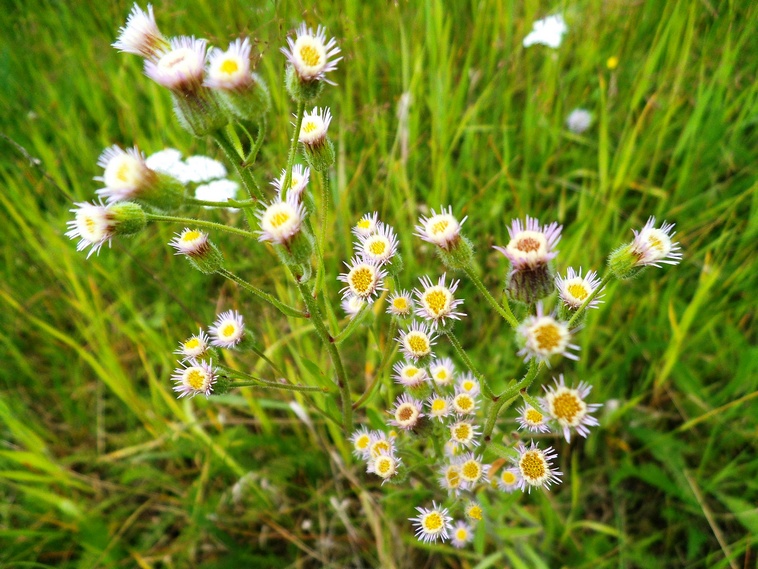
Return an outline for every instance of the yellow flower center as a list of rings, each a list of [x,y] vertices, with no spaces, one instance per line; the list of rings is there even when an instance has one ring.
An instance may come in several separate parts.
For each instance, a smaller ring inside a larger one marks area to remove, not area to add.
[[[472,398],[465,394],[460,394],[455,398],[456,406],[464,411],[468,411],[474,408],[474,402]]]
[[[128,182],[129,163],[122,163],[118,169],[116,173],[116,177],[123,182]]]
[[[427,307],[434,315],[438,316],[446,309],[448,302],[448,295],[442,290],[436,289],[424,294],[424,301]]]
[[[482,520],[483,514],[481,507],[477,505],[472,505],[468,510],[467,514],[471,518],[477,520]]]
[[[457,488],[460,484],[460,478],[458,470],[454,467],[451,467],[446,473],[446,478],[448,485],[452,488]]]
[[[221,64],[220,69],[221,72],[230,75],[238,71],[239,67],[238,63],[232,59],[227,59]]]
[[[662,240],[655,236],[656,235],[651,235],[648,237],[648,241],[650,245],[651,246],[662,252],[664,248]]]
[[[463,390],[470,391],[474,388],[475,385],[473,381],[467,380],[462,383]]]
[[[371,224],[371,220],[367,219],[362,219],[357,223],[357,227],[361,229],[369,229]]]
[[[434,510],[424,518],[423,525],[425,530],[432,532],[440,530],[443,526],[444,522],[442,515]]]
[[[561,335],[559,329],[555,324],[549,323],[540,326],[534,331],[534,335],[538,348],[543,351],[549,352],[560,346]]]
[[[413,406],[409,404],[405,404],[400,407],[396,412],[395,417],[399,422],[404,422],[409,420],[413,418],[414,414],[414,410]]]
[[[519,464],[522,474],[527,478],[533,480],[538,480],[545,476],[546,472],[546,467],[545,460],[538,451],[531,450],[524,453],[519,462]]]
[[[381,440],[374,443],[373,447],[371,450],[372,456],[376,457],[383,453],[388,453],[390,450],[390,445],[387,441]]]
[[[516,477],[512,472],[508,470],[504,470],[501,475],[501,479],[503,483],[507,485],[511,485],[515,483],[516,481]]]
[[[441,412],[445,410],[447,406],[446,401],[443,399],[436,399],[432,402],[431,409],[434,412]]]
[[[436,376],[435,376],[437,380],[443,382],[447,380],[448,376],[448,375],[445,369],[440,369],[436,374]]]
[[[408,308],[408,303],[406,298],[402,297],[398,297],[393,300],[393,306],[396,310],[401,311],[406,311]]]
[[[419,333],[407,336],[407,341],[408,345],[413,353],[417,354],[422,356],[427,354],[430,350],[429,344],[427,338]]]
[[[516,245],[516,249],[526,253],[539,250],[541,244],[537,239],[530,237],[522,237],[517,241]]]
[[[569,423],[573,422],[578,414],[582,412],[582,405],[578,398],[573,394],[569,392],[565,392],[557,395],[553,400],[553,413],[556,417]]]
[[[445,231],[449,225],[449,220],[440,220],[431,225],[431,234],[437,234],[441,233]]]
[[[371,242],[368,248],[371,253],[378,256],[384,254],[387,248],[386,243],[381,240],[376,240]]]
[[[408,367],[405,372],[406,376],[411,378],[417,375],[419,371],[419,369],[415,367]]]
[[[280,227],[290,219],[290,215],[286,212],[281,211],[273,214],[270,219],[270,222],[273,227],[276,228]]]
[[[352,270],[350,277],[350,282],[352,286],[359,295],[365,295],[370,292],[374,281],[374,274],[372,270],[365,266],[361,266]]]
[[[321,57],[318,51],[314,47],[309,45],[306,45],[300,48],[300,55],[305,64],[312,67],[318,65],[321,60]]]
[[[89,232],[94,232],[96,225],[96,223],[93,217],[87,216],[88,217],[84,217],[83,222],[86,228]]]
[[[317,129],[317,127],[316,123],[312,121],[309,121],[304,124],[302,128],[306,133],[310,133]]]
[[[466,441],[470,438],[471,434],[471,426],[466,423],[462,423],[457,425],[454,429],[454,433],[455,437],[458,441]]]
[[[359,450],[363,450],[367,448],[370,442],[370,438],[368,435],[364,434],[365,435],[362,435],[356,439],[354,447]]]
[[[194,337],[185,342],[184,344],[184,348],[190,350],[200,347],[200,342],[198,338]]]
[[[527,421],[534,424],[538,424],[542,423],[543,419],[543,415],[538,411],[532,408],[526,409],[525,417]]]
[[[193,368],[188,371],[186,378],[186,382],[192,389],[197,390],[202,389],[205,383],[206,379],[206,374],[202,369],[198,368]]]
[[[464,528],[458,528],[456,531],[456,539],[459,541],[463,541],[467,540],[468,536],[468,531]]]
[[[590,295],[584,284],[580,283],[572,283],[567,288],[568,292],[575,298],[583,301]]]
[[[181,236],[181,240],[185,242],[188,242],[193,241],[201,237],[201,233],[199,231],[195,230],[190,230],[192,231],[188,231]]]
[[[478,480],[481,475],[481,467],[478,462],[472,460],[464,463],[461,468],[461,473],[463,477],[469,480]]]
[[[391,468],[391,460],[387,457],[380,457],[376,463],[376,467],[377,471],[381,474],[386,474],[390,472]]]
[[[222,336],[228,337],[233,335],[234,334],[236,330],[236,326],[230,323],[225,326],[224,327],[221,331]]]

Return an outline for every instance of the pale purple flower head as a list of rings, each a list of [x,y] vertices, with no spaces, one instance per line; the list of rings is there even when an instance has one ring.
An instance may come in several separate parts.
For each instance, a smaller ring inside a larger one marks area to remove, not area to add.
[[[152,58],[145,61],[144,71],[147,76],[163,86],[177,93],[192,92],[196,91],[203,83],[207,47],[206,40],[192,37],[182,36],[171,39],[168,48],[161,51]]]
[[[513,220],[511,225],[508,229],[510,240],[506,247],[493,247],[508,258],[514,270],[532,270],[544,266],[559,253],[553,249],[560,239],[562,227],[556,221],[548,225],[541,226],[536,218],[527,217],[525,223],[519,219]]]
[[[167,45],[167,41],[163,36],[157,26],[153,12],[153,8],[149,3],[145,12],[135,3],[126,21],[126,25],[120,28],[118,40],[112,46],[122,52],[130,53],[146,57],[151,57],[157,54],[159,50]]]
[[[212,393],[214,385],[217,379],[218,372],[213,366],[211,361],[199,361],[192,358],[175,370],[172,379],[176,384],[173,388],[181,397],[189,396],[193,397],[198,394],[203,394],[207,397]]]

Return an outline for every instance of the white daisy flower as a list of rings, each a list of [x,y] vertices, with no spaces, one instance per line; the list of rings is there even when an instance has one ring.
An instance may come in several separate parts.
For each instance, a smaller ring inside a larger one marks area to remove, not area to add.
[[[115,232],[116,221],[109,210],[110,206],[99,203],[78,202],[74,204],[76,208],[69,210],[75,214],[75,219],[67,222],[69,230],[65,235],[71,239],[80,238],[77,248],[79,252],[91,246],[87,259],[94,253],[98,253],[102,246],[106,243],[110,244]]]
[[[125,25],[119,29],[119,36],[116,42],[111,45],[121,52],[130,53],[144,57],[152,57],[168,43],[159,30],[155,20],[152,6],[148,4],[145,12],[135,3],[128,17]]]
[[[418,425],[419,421],[424,415],[422,412],[422,402],[410,396],[404,392],[395,402],[394,408],[391,411],[393,418],[389,423],[394,426],[398,427],[405,430],[413,430]]]
[[[469,372],[465,373],[458,381],[456,385],[457,390],[461,391],[466,392],[475,397],[480,394],[480,385],[477,379]]]
[[[407,388],[413,388],[418,387],[428,380],[428,375],[425,369],[418,367],[411,363],[405,362],[397,362],[393,367],[395,382]]]
[[[353,454],[358,458],[367,458],[369,451],[369,446],[371,442],[370,433],[366,427],[361,427],[351,435],[350,440],[353,446]]]
[[[455,309],[463,303],[463,299],[456,299],[453,294],[457,288],[459,280],[451,280],[449,288],[445,283],[446,274],[442,274],[435,286],[427,276],[419,278],[422,289],[414,289],[414,293],[418,299],[418,305],[416,309],[416,315],[430,322],[433,330],[440,326],[444,326],[446,318],[458,320],[466,314]]]
[[[351,318],[357,315],[366,304],[364,300],[351,295],[342,300],[341,305],[342,308],[349,317]]]
[[[541,227],[537,219],[527,216],[525,224],[519,219],[513,220],[508,230],[511,239],[506,247],[495,246],[494,248],[506,256],[512,264],[514,270],[532,270],[544,266],[559,253],[553,249],[561,237],[562,227],[555,222]]]
[[[416,527],[416,535],[419,540],[425,542],[432,542],[438,539],[444,541],[448,539],[448,530],[453,519],[448,514],[448,510],[439,506],[434,502],[431,509],[416,507],[419,515],[414,518],[408,518]]]
[[[236,199],[239,188],[239,184],[232,180],[223,179],[212,181],[206,184],[199,185],[195,190],[195,198],[204,201],[212,201],[223,202]],[[237,211],[237,208],[229,207],[228,210]]]
[[[443,420],[451,413],[451,404],[449,398],[444,396],[435,394],[430,396],[427,400],[427,406],[429,410],[428,414],[430,418],[434,418],[439,420]]]
[[[451,531],[451,544],[457,548],[462,548],[473,541],[473,532],[470,526],[465,521],[457,521]]]
[[[459,450],[462,447],[474,447],[479,445],[477,438],[480,434],[479,429],[471,420],[461,420],[449,426],[450,436],[450,442],[454,443]]]
[[[544,399],[545,408],[551,417],[556,420],[562,429],[566,441],[570,443],[571,429],[575,430],[579,435],[586,438],[589,433],[588,427],[600,425],[597,419],[589,414],[600,408],[602,404],[587,404],[585,400],[592,388],[589,384],[581,381],[576,389],[565,386],[564,377],[561,373],[557,381],[554,377],[555,387],[543,387],[546,392]]]
[[[113,145],[103,151],[98,160],[98,165],[104,168],[104,176],[94,178],[103,182],[106,187],[95,191],[98,195],[106,198],[108,202],[122,201],[135,198],[143,190],[153,185],[156,179],[156,174],[147,166],[144,155],[136,148],[124,150],[117,145]]]
[[[192,336],[186,340],[179,343],[179,349],[173,352],[183,357],[184,361],[191,359],[196,359],[201,357],[207,353],[209,346],[209,339],[206,333],[201,329],[198,334]]]
[[[315,107],[311,113],[305,112],[302,121],[299,137],[299,142],[306,146],[313,147],[321,145],[326,139],[329,125],[332,119],[330,111],[327,107],[321,108]]]
[[[169,175],[179,180],[183,185],[188,181],[184,179],[186,175],[186,165],[182,160],[182,154],[179,150],[172,148],[167,148],[152,154],[145,159],[145,163],[151,170]]]
[[[582,267],[577,273],[573,268],[569,267],[565,278],[557,275],[555,281],[561,299],[565,306],[571,309],[578,309],[590,295],[592,295],[601,282],[595,271],[588,271],[584,278],[582,275]],[[597,308],[601,302],[602,293],[591,301],[587,308]]]
[[[552,462],[558,455],[551,446],[543,451],[537,447],[533,440],[528,448],[520,442],[517,449],[519,454],[516,463],[520,476],[518,484],[522,491],[530,491],[532,487],[538,487],[543,486],[549,489],[550,484],[555,483],[560,483],[561,472],[553,468]]]
[[[518,352],[527,362],[533,358],[538,361],[544,361],[549,368],[549,357],[560,354],[570,359],[579,360],[578,356],[568,350],[579,350],[579,346],[570,343],[571,335],[567,323],[559,321],[549,315],[544,315],[541,303],[537,303],[537,315],[526,317],[516,330],[522,347]]]
[[[287,170],[283,168],[279,178],[272,181],[271,184],[276,188],[278,196],[282,199],[286,197],[293,196],[298,202],[302,201],[302,196],[309,182],[310,174],[310,168],[297,164],[293,166],[291,175],[290,186],[283,193],[283,188],[286,178]]]
[[[474,501],[470,501],[466,506],[464,510],[464,513],[467,518],[472,521],[477,522],[481,521],[483,518],[483,510],[480,504]]]
[[[446,212],[444,206],[437,215],[432,208],[432,215],[428,217],[420,217],[419,224],[415,228],[416,232],[414,234],[423,240],[438,246],[445,250],[449,250],[457,244],[460,237],[460,233],[461,227],[468,217],[464,217],[460,222],[452,215],[452,206],[450,206]]]
[[[533,22],[532,31],[523,39],[523,46],[528,47],[535,44],[540,44],[545,45],[554,49],[559,47],[562,42],[563,36],[568,30],[567,26],[562,15],[553,15],[537,21]]]
[[[216,48],[212,49],[208,57],[207,76],[205,80],[205,85],[211,88],[215,88],[224,90],[239,91],[249,88],[253,83],[250,67],[250,61],[251,45],[249,39],[245,38],[244,40],[238,39],[231,43],[226,51]]]
[[[245,331],[244,321],[242,317],[237,311],[229,310],[219,315],[213,325],[209,329],[210,334],[213,346],[224,348],[232,348],[238,345],[242,339]]]
[[[374,233],[377,229],[379,223],[378,218],[378,212],[374,212],[370,214],[366,214],[360,219],[352,230],[354,234],[358,237],[368,236]]]
[[[452,361],[449,357],[442,359],[437,359],[432,362],[429,367],[430,375],[435,384],[441,386],[445,386],[451,384],[455,378],[455,369]]]
[[[479,483],[485,484],[488,482],[483,463],[480,458],[475,455],[471,451],[460,456],[457,461],[460,471],[460,475],[462,482],[462,488],[471,490]]]
[[[351,295],[358,297],[370,303],[373,302],[374,298],[378,291],[384,290],[383,285],[383,280],[386,276],[386,272],[373,263],[356,257],[352,259],[350,264],[345,263],[348,269],[348,273],[343,273],[339,275],[338,280],[347,284],[341,291],[344,297]]]
[[[159,84],[173,91],[180,92],[194,92],[203,84],[206,54],[206,40],[183,36],[170,39],[169,48],[162,50],[153,58],[145,61],[144,71],[147,76]]]
[[[387,313],[399,317],[407,317],[411,315],[413,310],[414,304],[410,293],[404,290],[400,290],[395,292],[389,297],[388,304]]]
[[[394,231],[389,225],[379,222],[374,233],[364,236],[359,236],[359,249],[364,259],[371,261],[381,266],[392,261],[398,246],[398,241]]]
[[[429,356],[432,352],[432,347],[435,343],[436,338],[425,323],[413,322],[409,328],[400,332],[397,339],[400,344],[402,352],[407,358],[417,360]]]
[[[451,463],[444,466],[440,470],[439,482],[441,487],[449,492],[458,493],[460,489],[461,485],[460,470],[458,465],[454,463]]]
[[[320,25],[315,32],[304,23],[297,30],[295,39],[287,38],[289,49],[281,48],[288,61],[292,65],[301,81],[322,80],[330,84],[335,84],[324,77],[326,73],[336,70],[337,64],[342,58],[334,57],[340,53],[340,49],[336,44],[334,37],[327,42],[325,28]]]
[[[551,431],[546,420],[545,414],[529,405],[524,404],[518,411],[517,421],[520,429],[528,430],[534,432],[541,432],[545,433]]]
[[[468,392],[458,389],[452,399],[451,403],[452,407],[456,414],[461,415],[468,415],[476,412],[476,398]]]
[[[178,394],[179,398],[189,395],[193,397],[198,394],[203,394],[207,397],[213,392],[213,386],[216,381],[218,372],[212,365],[212,361],[198,361],[190,358],[188,362],[175,370],[171,378],[176,384],[173,388]]]
[[[185,228],[182,232],[178,233],[168,244],[177,250],[175,254],[193,257],[199,257],[205,255],[210,248],[208,238],[208,234],[202,231],[193,229]]]
[[[397,474],[397,470],[400,464],[401,460],[393,455],[382,453],[377,456],[372,458],[368,461],[367,472],[375,474],[383,479],[382,485],[383,484],[392,477]]]
[[[511,493],[519,488],[519,483],[521,479],[520,471],[516,468],[502,468],[497,478],[497,485],[500,490],[509,493]]]
[[[633,230],[635,238],[631,245],[633,254],[638,258],[637,266],[651,265],[660,268],[659,262],[674,265],[679,264],[682,258],[679,244],[672,242],[672,237],[676,234],[672,231],[675,225],[664,221],[660,228],[655,228],[656,218],[651,216],[640,232]]]
[[[201,183],[226,177],[227,171],[224,164],[207,156],[199,155],[187,157],[185,163],[187,168],[186,173],[188,182]]]
[[[370,441],[367,455],[371,458],[376,458],[382,454],[393,455],[394,453],[394,445],[390,437],[386,434],[380,431],[370,431]]]
[[[256,214],[260,221],[259,241],[269,241],[275,244],[286,245],[299,233],[306,214],[303,204],[297,202],[289,196],[286,200],[276,199]]]
[[[588,130],[592,123],[592,114],[585,109],[577,108],[572,111],[568,116],[566,120],[566,127],[572,132],[576,134],[581,134]]]

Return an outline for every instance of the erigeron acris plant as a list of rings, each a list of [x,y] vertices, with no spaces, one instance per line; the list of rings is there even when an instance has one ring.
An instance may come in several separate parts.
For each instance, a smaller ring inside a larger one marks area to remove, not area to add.
[[[587,438],[601,404],[591,402],[591,385],[560,374],[538,396],[528,391],[556,358],[579,359],[573,339],[590,308],[597,308],[609,281],[634,277],[648,266],[678,263],[682,257],[670,223],[657,224],[652,216],[631,242],[611,253],[602,279],[595,271],[567,266],[565,276],[554,271],[562,228],[556,221],[543,226],[536,218],[514,219],[508,228],[509,242],[496,248],[509,263],[502,300],[494,298],[477,274],[473,245],[462,232],[466,217],[459,219],[449,205],[420,218],[414,236],[433,245],[443,266],[431,274],[409,275],[398,252],[400,240],[413,237],[399,234],[375,212],[366,213],[354,223],[354,254],[340,275],[327,275],[323,258],[327,250],[328,176],[335,154],[328,132],[332,116],[329,109],[315,104],[341,58],[335,40],[302,24],[282,51],[286,57],[285,86],[296,107],[293,132],[284,168],[272,182],[273,196],[255,179],[252,166],[265,139],[270,104],[267,85],[251,68],[251,41],[236,38],[225,51],[193,37],[164,38],[149,5],[146,12],[135,5],[114,47],[144,57],[145,74],[170,91],[180,125],[197,137],[211,136],[226,154],[247,193],[247,199],[210,201],[188,195],[187,181],[147,158],[136,148],[109,147],[100,158],[103,203],[77,203],[67,236],[79,239],[78,248],[97,252],[114,238],[140,233],[149,222],[173,223],[182,228],[168,244],[200,272],[223,276],[288,317],[310,319],[331,360],[334,389],[261,378],[220,364],[220,350],[248,351],[263,355],[244,316],[233,310],[222,312],[209,327],[178,343],[179,363],[171,378],[178,397],[210,396],[245,387],[300,391],[339,400],[341,427],[366,471],[390,485],[406,481],[411,470],[440,487],[437,498],[410,519],[421,542],[448,540],[457,548],[472,542],[474,525],[485,518],[477,497],[480,492],[545,489],[562,481],[554,448],[494,436],[500,414],[520,400],[516,420],[523,433],[559,433],[569,442],[573,434]],[[467,317],[457,275],[468,278],[514,336],[526,369],[522,377],[511,379],[500,394],[467,354],[454,331],[457,322]],[[209,235],[221,231],[270,245],[300,294],[303,308],[291,306],[234,274]],[[387,338],[378,370],[363,392],[358,394],[346,375],[340,345],[365,324],[369,310],[379,317],[386,312]],[[387,430],[354,429],[354,411],[361,409],[379,387],[401,392],[387,410]],[[229,206],[242,209],[250,229],[173,215],[184,208]],[[340,286],[347,323],[336,333],[324,319],[329,296],[317,292]],[[320,181],[320,198],[311,191],[312,176]],[[558,308],[552,313],[544,306],[557,296]],[[295,164],[298,147],[307,165]],[[382,381],[391,365],[393,382]],[[444,350],[451,347],[460,369]],[[375,309],[376,302],[386,303],[386,310]]]

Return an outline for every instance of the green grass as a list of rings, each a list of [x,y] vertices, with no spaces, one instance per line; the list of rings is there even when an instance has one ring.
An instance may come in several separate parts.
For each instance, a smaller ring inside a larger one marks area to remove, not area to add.
[[[433,251],[411,235],[419,213],[448,204],[463,216],[486,284],[494,294],[502,287],[506,264],[490,245],[505,243],[510,219],[528,214],[565,224],[558,265],[601,268],[607,254],[652,214],[675,222],[685,261],[612,287],[578,336],[582,357],[578,364],[563,361],[552,371],[592,383],[594,401],[605,402],[599,430],[570,446],[555,438],[566,482],[548,494],[489,495],[473,549],[419,545],[406,519],[434,496],[418,482],[382,487],[354,461],[339,429],[312,411],[313,429],[299,421],[288,404],[293,399],[310,408],[301,394],[243,390],[208,400],[177,401],[169,386],[176,343],[229,307],[243,311],[276,365],[306,383],[326,382],[330,362],[308,322],[283,317],[219,276],[204,277],[165,246],[176,227],[158,225],[87,260],[64,235],[71,202],[92,199],[97,156],[108,144],[138,145],[149,154],[166,146],[221,157],[210,140],[193,139],[175,124],[168,95],[141,74],[140,60],[109,48],[130,6],[10,0],[0,14],[0,133],[0,209],[4,222],[1,236],[0,317],[3,360],[0,373],[0,566],[7,567],[559,567],[750,567],[756,563],[758,464],[756,457],[758,369],[755,327],[757,209],[756,176],[756,9],[747,2],[578,0],[574,2],[347,2],[314,7],[304,2],[156,2],[157,21],[166,34],[195,34],[218,45],[250,33],[262,55],[258,68],[273,92],[272,126],[255,172],[259,180],[271,180],[285,164],[293,109],[281,86],[284,37],[303,17],[335,34],[346,57],[320,103],[331,106],[337,159],[332,177],[331,245],[326,253],[328,296],[336,306],[340,289],[334,277],[351,252],[350,226],[363,212],[375,210],[399,231],[406,268],[401,285],[414,286],[417,276],[442,272]],[[506,325],[496,319],[470,282],[461,284],[468,317],[456,328],[473,359],[499,386],[524,371]],[[298,294],[266,247],[230,235],[214,236],[236,273],[294,305]],[[389,326],[382,316],[342,347],[354,393],[361,393],[379,359]],[[534,19],[563,10],[570,29],[560,49],[520,46]],[[564,129],[566,115],[578,105],[591,109],[597,121],[584,136]],[[358,418],[380,425],[393,389],[382,388]],[[203,218],[245,226],[242,217],[202,211]],[[397,119],[402,94],[410,96],[407,116]],[[244,366],[253,360],[230,356],[226,363]],[[512,412],[501,422],[504,433],[513,429]],[[612,55],[620,59],[615,72],[605,67]]]

